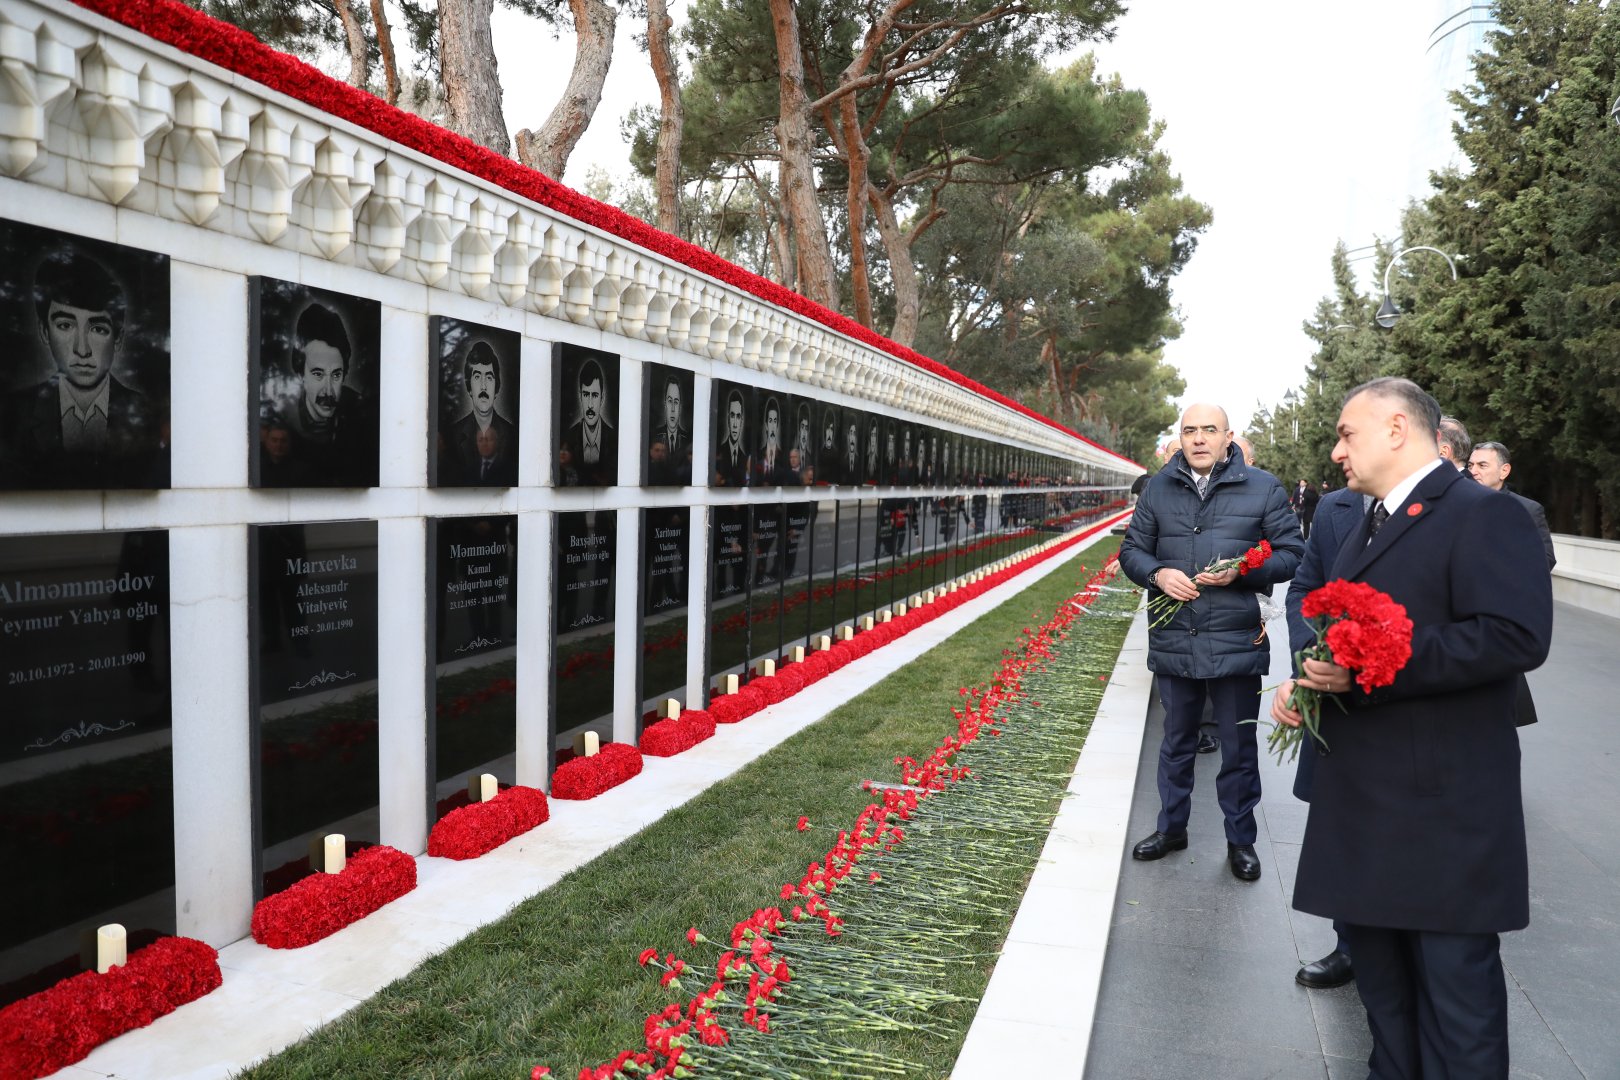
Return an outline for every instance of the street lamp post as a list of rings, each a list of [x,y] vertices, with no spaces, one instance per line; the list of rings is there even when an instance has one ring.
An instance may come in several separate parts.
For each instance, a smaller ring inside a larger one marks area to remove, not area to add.
[[[1375,316],[1375,323],[1386,330],[1392,328],[1402,315],[1393,303],[1390,292],[1390,273],[1396,264],[1405,256],[1414,252],[1425,251],[1439,254],[1446,261],[1455,282],[1458,276],[1455,264],[1449,255],[1437,248],[1425,245],[1417,245],[1400,250],[1394,254],[1387,265],[1383,275],[1383,300]]]
[[[1294,442],[1298,442],[1298,406],[1301,399],[1291,387],[1284,397],[1284,403],[1289,411],[1292,424],[1292,435]]]

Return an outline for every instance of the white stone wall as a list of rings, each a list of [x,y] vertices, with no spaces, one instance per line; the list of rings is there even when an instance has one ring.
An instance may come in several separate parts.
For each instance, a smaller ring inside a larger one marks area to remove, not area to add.
[[[696,462],[709,460],[709,380],[722,378],[906,417],[1134,475],[1135,466],[826,328],[146,38],[61,0],[0,0],[0,216],[169,255],[172,275],[172,489],[161,491],[0,493],[0,535],[155,528],[170,530],[178,931],[220,945],[246,935],[252,903],[248,579],[248,525],[361,518],[379,522],[381,841],[414,853],[425,849],[427,607],[423,593],[427,516],[509,513],[519,517],[518,782],[543,786],[550,654],[551,512],[616,509],[620,557],[635,570],[640,507],[778,500],[783,492],[638,488],[641,364],[658,361],[696,372]],[[264,274],[382,301],[380,485],[372,490],[249,489],[248,276]],[[429,317],[436,314],[511,329],[523,334],[520,487],[502,490],[428,488]],[[550,343],[568,341],[622,355],[620,487],[601,489],[551,488]],[[634,649],[617,650],[614,738],[633,739],[637,713]],[[691,595],[706,596],[707,518],[694,515]],[[703,604],[689,615],[688,685],[702,685]],[[619,588],[617,618],[633,623],[636,589]]]

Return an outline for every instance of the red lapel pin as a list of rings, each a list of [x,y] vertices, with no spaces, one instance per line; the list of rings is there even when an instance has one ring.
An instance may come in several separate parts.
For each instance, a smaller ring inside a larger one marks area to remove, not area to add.
[[[1424,506],[1420,503],[1413,503],[1408,507],[1407,511],[1408,517],[1415,517],[1421,514]]]

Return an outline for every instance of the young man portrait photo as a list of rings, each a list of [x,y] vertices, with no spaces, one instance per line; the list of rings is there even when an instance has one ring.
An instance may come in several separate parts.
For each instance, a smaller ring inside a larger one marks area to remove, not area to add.
[[[3,489],[164,488],[169,486],[168,258],[10,222],[0,222],[1,296],[13,298],[0,313],[0,480]]]

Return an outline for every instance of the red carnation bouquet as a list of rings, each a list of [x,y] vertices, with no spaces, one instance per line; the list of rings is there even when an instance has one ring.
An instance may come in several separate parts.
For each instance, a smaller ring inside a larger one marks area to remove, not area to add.
[[[1217,574],[1236,568],[1242,576],[1259,567],[1271,557],[1273,550],[1268,540],[1262,539],[1259,544],[1238,556],[1224,559],[1218,558],[1205,567],[1203,572]],[[1150,626],[1154,628],[1168,624],[1187,602],[1174,599],[1162,593],[1149,601],[1148,607]]]
[[[1356,672],[1355,682],[1365,691],[1389,685],[1411,657],[1413,625],[1403,606],[1368,584],[1335,579],[1305,596],[1300,611],[1316,633],[1316,641],[1295,655],[1295,670],[1302,670],[1304,660],[1328,661]],[[1321,692],[1296,685],[1287,704],[1301,713],[1303,721],[1299,728],[1277,725],[1267,741],[1270,749],[1292,761],[1307,732],[1327,751],[1328,747],[1319,732]]]

